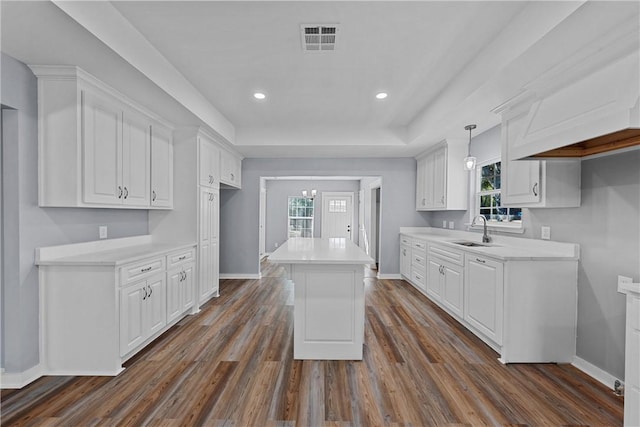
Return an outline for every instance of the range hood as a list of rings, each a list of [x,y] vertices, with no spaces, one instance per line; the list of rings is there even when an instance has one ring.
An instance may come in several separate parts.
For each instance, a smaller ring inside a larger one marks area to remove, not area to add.
[[[503,136],[508,148],[506,155],[509,160],[566,158],[582,158],[602,155],[640,146],[640,62],[638,30],[638,22],[629,27],[623,28],[600,46],[590,46],[566,59],[522,88],[519,94],[492,111],[502,115]]]

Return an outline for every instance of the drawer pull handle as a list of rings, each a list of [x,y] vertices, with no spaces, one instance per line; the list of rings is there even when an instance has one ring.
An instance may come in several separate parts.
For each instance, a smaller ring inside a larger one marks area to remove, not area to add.
[[[486,263],[486,261],[478,258],[476,258],[476,261],[480,263],[484,263],[482,264]]]
[[[142,267],[141,272],[146,272],[151,270],[152,268],[152,266],[148,266],[150,267],[143,268]]]
[[[182,260],[186,259],[186,255],[182,255],[184,256],[180,256],[178,259],[178,260]]]

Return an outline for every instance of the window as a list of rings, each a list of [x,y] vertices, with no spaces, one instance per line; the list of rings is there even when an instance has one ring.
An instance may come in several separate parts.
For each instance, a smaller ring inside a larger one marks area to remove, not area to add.
[[[476,200],[476,213],[484,216],[494,225],[506,225],[513,222],[512,226],[521,224],[522,216],[522,208],[504,207],[501,204],[501,162],[498,161],[478,166],[478,172]]]
[[[298,197],[290,196],[288,199],[288,237],[313,237],[314,199],[303,197]]]

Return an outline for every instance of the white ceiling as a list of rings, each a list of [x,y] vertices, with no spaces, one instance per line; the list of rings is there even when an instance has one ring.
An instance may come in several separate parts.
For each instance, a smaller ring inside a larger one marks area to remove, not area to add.
[[[520,84],[549,69],[561,49],[547,42],[547,51],[540,52],[540,42],[589,8],[581,2],[427,1],[392,2],[374,1],[273,1],[210,1],[10,2],[3,0],[1,50],[28,64],[76,64],[177,124],[200,124],[210,127],[249,157],[310,156],[360,157],[367,156],[412,156],[447,136],[465,137],[464,124],[476,122],[480,133],[500,122],[491,112],[492,108],[519,92]],[[301,47],[300,24],[339,23],[336,52],[305,53]],[[634,9],[615,7],[614,2],[607,2],[615,19]],[[586,34],[576,28],[574,38],[561,31],[569,46]],[[259,102],[251,96],[256,91],[267,93],[267,99]],[[374,98],[378,91],[387,91],[390,97],[381,101]],[[602,7],[589,6],[592,16],[602,15]],[[527,55],[535,50],[535,58],[550,58],[533,63]]]

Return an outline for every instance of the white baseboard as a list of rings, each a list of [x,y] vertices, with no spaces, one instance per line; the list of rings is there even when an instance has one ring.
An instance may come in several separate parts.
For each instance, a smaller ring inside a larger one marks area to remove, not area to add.
[[[18,389],[23,387],[40,378],[43,374],[41,366],[39,364],[22,372],[11,373],[3,372],[0,375],[0,389]]]
[[[614,384],[617,379],[623,383],[623,380],[620,380],[607,372],[585,360],[575,355],[573,361],[571,364],[578,369],[583,372],[600,382],[612,390],[614,389]]]
[[[260,273],[258,274],[219,274],[219,278],[222,279],[239,279],[246,280],[261,279],[261,275]]]
[[[402,276],[399,274],[378,274],[378,279],[385,280],[393,280],[402,279]]]

